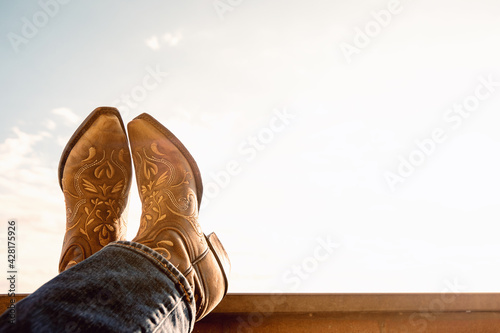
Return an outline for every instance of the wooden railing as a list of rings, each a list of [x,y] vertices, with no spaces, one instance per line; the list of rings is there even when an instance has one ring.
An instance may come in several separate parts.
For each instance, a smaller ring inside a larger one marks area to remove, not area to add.
[[[211,314],[196,324],[194,332],[235,332],[240,333],[253,332],[257,333],[296,332],[378,332],[382,333],[417,332],[444,333],[442,332],[495,333],[500,332],[500,293],[417,293],[415,294],[283,294],[279,295],[265,294],[229,294]],[[11,299],[5,295],[0,295],[0,306],[4,311]],[[27,296],[19,295],[17,300]]]

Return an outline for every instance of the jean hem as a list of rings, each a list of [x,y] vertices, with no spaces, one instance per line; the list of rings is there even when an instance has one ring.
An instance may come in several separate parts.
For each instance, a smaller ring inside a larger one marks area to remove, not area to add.
[[[168,276],[179,288],[181,292],[185,297],[186,301],[192,306],[194,306],[194,294],[192,288],[184,276],[175,266],[159,253],[151,248],[139,243],[131,241],[114,241],[106,246],[114,246],[127,249],[144,256]]]

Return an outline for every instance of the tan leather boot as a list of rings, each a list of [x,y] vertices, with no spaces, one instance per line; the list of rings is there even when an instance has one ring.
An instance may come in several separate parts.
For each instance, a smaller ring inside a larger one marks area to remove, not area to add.
[[[215,233],[205,237],[198,222],[198,211],[202,195],[202,185],[200,172],[192,156],[180,141],[168,130],[148,114],[142,114],[128,124],[129,136],[139,192],[143,205],[139,231],[133,241],[146,245],[160,253],[175,266],[187,279],[194,291],[197,312],[196,320],[200,320],[214,308],[226,294],[228,283],[226,274],[229,274],[230,264],[226,253]]]
[[[126,223],[121,216],[126,206],[131,180],[132,170],[130,152],[123,122],[117,109],[108,107],[102,107],[94,110],[84,121],[71,137],[62,154],[59,166],[59,182],[65,198],[67,220],[66,229],[59,266],[60,273],[87,258],[102,248],[110,242],[124,239],[126,231]]]

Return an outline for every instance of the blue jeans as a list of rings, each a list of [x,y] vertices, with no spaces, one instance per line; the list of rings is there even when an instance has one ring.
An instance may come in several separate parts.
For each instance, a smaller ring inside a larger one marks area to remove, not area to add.
[[[112,243],[79,264],[63,272],[42,286],[32,294],[16,305],[16,324],[9,323],[8,313],[4,313],[0,318],[0,332],[174,332],[192,332],[195,320],[195,308],[193,291],[185,278],[173,265],[157,252],[139,243],[121,241]]]

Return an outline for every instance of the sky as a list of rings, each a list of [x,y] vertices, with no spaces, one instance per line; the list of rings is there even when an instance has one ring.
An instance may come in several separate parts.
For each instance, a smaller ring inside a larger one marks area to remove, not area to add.
[[[7,259],[7,230],[9,218],[17,220],[17,292],[32,292],[56,275],[65,227],[65,207],[57,176],[59,157],[68,139],[88,113],[98,106],[116,106],[126,123],[145,111],[159,120],[185,144],[200,165],[205,189],[199,220],[206,234],[215,230],[233,261],[229,292],[500,292],[500,245],[498,241],[500,209],[499,146],[500,71],[499,67],[500,3],[492,0],[461,1],[400,0],[378,1],[274,0],[131,1],[37,0],[0,3],[0,109],[0,256]],[[137,231],[141,208],[136,186],[132,187],[128,210],[129,240]],[[7,280],[1,279],[0,293],[7,293]]]

